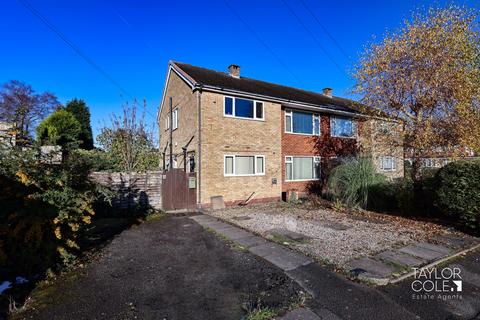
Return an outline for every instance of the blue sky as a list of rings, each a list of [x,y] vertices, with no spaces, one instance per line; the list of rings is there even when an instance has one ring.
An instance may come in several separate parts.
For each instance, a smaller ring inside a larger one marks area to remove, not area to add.
[[[376,37],[381,38],[385,31],[397,28],[416,9],[422,10],[430,5],[443,6],[445,1],[411,0],[385,1],[325,1],[303,0],[323,26],[321,26],[299,0],[185,1],[74,1],[28,0],[30,4],[117,82],[132,96],[147,100],[149,113],[146,119],[152,122],[160,101],[169,59],[224,71],[230,63],[242,65],[242,75],[267,81],[318,91],[327,86],[334,88],[334,94],[348,97],[353,81],[348,75],[364,45]],[[23,80],[39,92],[50,91],[56,94],[62,103],[75,97],[84,99],[90,107],[95,134],[112,112],[120,112],[122,103],[129,98],[79,56],[17,0],[3,0],[0,15],[0,27],[2,34],[0,56],[0,85],[11,79]],[[455,2],[480,9],[480,1],[465,0]],[[226,1],[256,35],[252,33],[226,5]],[[273,54],[258,40],[257,35],[272,50]],[[311,33],[307,32],[298,21],[296,15]],[[324,26],[335,42],[322,30]]]

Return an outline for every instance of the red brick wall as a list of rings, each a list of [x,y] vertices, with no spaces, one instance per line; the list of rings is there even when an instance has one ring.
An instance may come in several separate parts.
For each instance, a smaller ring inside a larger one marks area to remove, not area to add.
[[[285,181],[285,156],[321,156],[322,180],[326,179],[328,161],[330,157],[351,155],[356,153],[357,147],[357,139],[345,138],[340,138],[330,137],[330,115],[321,113],[321,136],[310,136],[285,133],[285,111],[282,107],[281,127],[282,137],[281,141],[282,145],[282,192],[296,191],[302,193],[306,191],[308,185],[313,183],[308,181],[290,182]],[[362,130],[360,124],[358,131]]]

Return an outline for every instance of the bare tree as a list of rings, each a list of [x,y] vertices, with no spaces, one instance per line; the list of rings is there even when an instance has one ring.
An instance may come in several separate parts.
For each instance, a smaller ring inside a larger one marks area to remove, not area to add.
[[[103,149],[112,156],[123,170],[128,172],[141,171],[158,168],[158,151],[156,148],[153,132],[153,128],[149,128],[145,120],[146,102],[144,100],[143,112],[138,116],[138,104],[135,99],[132,104],[125,103],[123,106],[123,115],[119,116],[114,114],[111,117],[111,125],[101,129],[101,134],[96,138]]]
[[[51,93],[47,92],[36,94],[31,86],[17,80],[13,80],[4,84],[0,92],[0,120],[13,124],[18,138],[17,143],[21,143],[28,139],[31,132],[39,122],[54,110],[59,104],[56,96]]]

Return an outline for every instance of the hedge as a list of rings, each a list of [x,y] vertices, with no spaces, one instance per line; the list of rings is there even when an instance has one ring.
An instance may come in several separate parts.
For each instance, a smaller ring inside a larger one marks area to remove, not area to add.
[[[447,165],[437,172],[435,179],[436,186],[435,199],[435,204],[442,213],[450,217],[458,219],[464,225],[469,228],[480,230],[480,161],[463,161],[453,162]]]

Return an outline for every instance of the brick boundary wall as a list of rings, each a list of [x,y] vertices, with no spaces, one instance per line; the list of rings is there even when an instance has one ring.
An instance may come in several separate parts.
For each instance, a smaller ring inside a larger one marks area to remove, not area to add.
[[[145,205],[147,204],[156,209],[162,209],[162,181],[163,173],[160,171],[150,171],[143,173],[137,173],[117,172],[113,173],[105,172],[94,172],[90,175],[93,181],[109,188],[117,193],[117,195],[112,201],[112,205],[114,208],[123,210],[132,208],[138,205]]]

